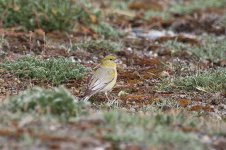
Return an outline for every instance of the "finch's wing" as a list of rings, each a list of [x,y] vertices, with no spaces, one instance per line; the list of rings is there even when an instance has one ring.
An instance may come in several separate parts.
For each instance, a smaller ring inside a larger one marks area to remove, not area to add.
[[[110,83],[114,80],[115,76],[115,70],[110,68],[104,68],[100,67],[100,68],[96,70],[95,74],[91,77],[89,84],[88,83],[87,93],[92,94],[97,92],[103,89],[104,88]]]

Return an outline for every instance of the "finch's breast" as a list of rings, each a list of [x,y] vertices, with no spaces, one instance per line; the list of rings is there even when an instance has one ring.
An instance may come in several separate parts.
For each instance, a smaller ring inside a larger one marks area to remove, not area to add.
[[[114,78],[106,87],[101,90],[102,92],[106,92],[111,90],[114,86],[116,84],[117,76],[117,71],[115,71],[114,74]]]

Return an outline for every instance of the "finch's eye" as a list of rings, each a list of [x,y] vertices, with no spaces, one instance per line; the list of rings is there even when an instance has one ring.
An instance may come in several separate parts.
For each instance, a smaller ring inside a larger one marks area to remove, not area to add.
[[[112,61],[114,59],[109,59]]]

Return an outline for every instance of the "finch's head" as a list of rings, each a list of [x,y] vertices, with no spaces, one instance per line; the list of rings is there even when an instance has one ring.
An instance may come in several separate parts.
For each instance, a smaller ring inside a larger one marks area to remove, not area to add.
[[[117,57],[111,54],[107,56],[101,60],[101,66],[110,67],[116,67],[116,65],[115,61],[117,58]]]
[[[114,55],[110,54],[111,55],[107,55],[104,59],[101,60],[105,61],[109,61],[107,60],[114,61],[118,58]]]

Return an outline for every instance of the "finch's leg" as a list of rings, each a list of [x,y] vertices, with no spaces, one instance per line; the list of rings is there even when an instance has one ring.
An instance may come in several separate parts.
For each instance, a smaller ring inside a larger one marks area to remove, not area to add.
[[[113,107],[111,106],[115,107],[119,106],[119,104],[117,100],[118,99],[109,99],[107,92],[105,92],[105,94],[107,98],[108,102],[106,104],[108,105],[106,106]]]
[[[109,93],[105,92],[105,95],[108,101],[110,100],[108,96],[108,94]]]

